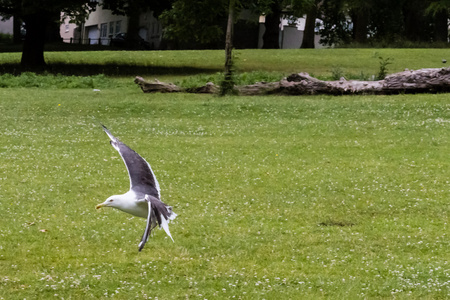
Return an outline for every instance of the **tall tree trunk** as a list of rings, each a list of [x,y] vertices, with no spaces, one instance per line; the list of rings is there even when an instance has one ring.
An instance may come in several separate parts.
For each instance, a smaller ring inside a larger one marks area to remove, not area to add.
[[[369,15],[367,11],[362,9],[359,9],[352,14],[353,30],[353,38],[355,42],[363,44],[367,42],[368,27],[369,21]]]
[[[280,49],[279,42],[280,21],[281,19],[281,0],[277,0],[272,3],[271,8],[271,13],[265,16],[265,31],[263,35],[263,47],[261,48],[268,49]]]
[[[315,22],[317,17],[318,9],[317,5],[315,3],[309,10],[307,13],[304,32],[303,40],[301,46],[301,48],[315,48]]]
[[[232,92],[234,88],[233,75],[232,47],[233,47],[234,16],[235,0],[229,0],[229,12],[228,16],[226,36],[225,47],[225,69],[224,80],[221,85],[221,96]]]
[[[447,10],[442,10],[438,12],[437,12],[434,18],[434,41],[441,42],[447,42],[448,40],[448,18],[449,16]]]
[[[126,47],[129,49],[139,49],[140,47],[140,41],[141,39],[139,35],[139,25],[141,10],[141,8],[136,5],[132,0],[130,3],[128,18],[128,23],[127,34]]]
[[[225,80],[231,80],[232,72],[232,59],[233,35],[234,13],[234,0],[228,0],[230,1],[229,6],[229,12],[227,24],[226,38],[225,47]]]
[[[421,1],[419,2],[411,1],[406,4],[403,10],[404,18],[405,33],[405,37],[410,41],[415,41],[413,42],[422,41],[427,41],[428,37],[424,35],[427,25],[425,21],[425,7]]]
[[[62,42],[62,39],[60,33],[60,14],[59,12],[55,13],[57,14],[53,13],[51,20],[47,25],[46,33],[46,37],[45,41],[48,42]]]
[[[46,33],[47,24],[49,23],[49,17],[44,13],[35,13],[22,17],[25,24],[26,33],[25,40],[23,45],[23,49],[21,61],[22,70],[37,71],[44,69],[46,65],[44,58],[44,48]]]
[[[13,18],[13,43],[15,44],[19,44],[22,42],[21,29],[21,23],[22,23],[21,19],[15,16]]]

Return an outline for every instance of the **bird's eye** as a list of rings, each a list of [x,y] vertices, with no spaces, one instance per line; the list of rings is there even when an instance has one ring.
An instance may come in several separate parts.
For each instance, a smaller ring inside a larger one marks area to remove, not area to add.
[[[109,202],[113,202],[113,199],[110,199]]]

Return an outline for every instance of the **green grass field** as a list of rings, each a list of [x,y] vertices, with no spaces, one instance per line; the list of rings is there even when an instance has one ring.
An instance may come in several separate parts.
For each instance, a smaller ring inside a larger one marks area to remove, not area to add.
[[[450,102],[447,94],[379,96],[225,97],[185,94],[142,94],[131,78],[93,77],[94,83],[85,87],[75,85],[1,88],[0,98],[0,299],[345,299],[446,299],[450,297],[449,216],[449,156]],[[100,120],[119,138],[148,160],[161,184],[163,200],[172,206],[178,217],[169,225],[175,244],[161,230],[156,230],[142,252],[136,251],[146,221],[112,209],[95,210],[95,206],[111,195],[128,191],[129,183],[123,162],[99,126]],[[166,81],[183,79],[184,74],[163,74]],[[409,68],[430,67],[425,54],[417,59],[424,63]],[[335,57],[336,64],[351,70],[350,62]],[[389,50],[397,62],[404,50]],[[79,53],[77,60],[88,59],[91,53]],[[331,62],[326,61],[317,69],[328,70]],[[252,59],[264,52],[255,51]],[[293,72],[281,68],[273,71]],[[379,62],[374,58],[375,72]],[[247,71],[259,69],[256,64]],[[222,57],[221,51],[213,54]]]

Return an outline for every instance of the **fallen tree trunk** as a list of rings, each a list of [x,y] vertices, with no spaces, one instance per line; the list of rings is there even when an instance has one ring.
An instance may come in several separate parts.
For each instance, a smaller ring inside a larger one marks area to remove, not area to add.
[[[433,69],[407,70],[387,76],[385,79],[377,81],[361,81],[341,79],[336,81],[323,81],[315,78],[306,73],[293,74],[277,82],[259,82],[252,85],[238,86],[234,87],[239,95],[265,95],[269,94],[302,95],[324,94],[333,95],[364,94],[388,94],[411,93],[427,93],[450,92],[450,68],[435,68]],[[157,81],[153,83],[145,81],[142,77],[136,77],[135,83],[139,85],[144,93],[163,92],[217,93],[219,88],[211,82],[202,87],[194,89],[183,89],[170,83],[165,83]]]
[[[171,83],[165,83],[155,79],[155,82],[151,82],[145,81],[141,76],[140,78],[139,76],[135,78],[134,82],[139,85],[144,92],[145,93],[152,93],[156,92],[167,93],[180,92],[184,91],[184,90],[177,86]]]

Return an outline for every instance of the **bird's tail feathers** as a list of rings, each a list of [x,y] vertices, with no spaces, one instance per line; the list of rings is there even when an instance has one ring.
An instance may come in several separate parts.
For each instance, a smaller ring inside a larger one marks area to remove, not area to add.
[[[166,208],[169,213],[168,219],[170,220],[174,220],[177,216],[177,214],[172,211],[172,207],[170,206],[166,206]]]
[[[151,203],[152,215],[152,223],[156,221],[160,228],[164,229],[164,230],[169,237],[174,241],[171,235],[169,228],[169,223],[170,221],[175,219],[177,215],[177,214],[172,211],[172,207],[167,205],[158,199],[147,195],[146,200],[150,202]]]

